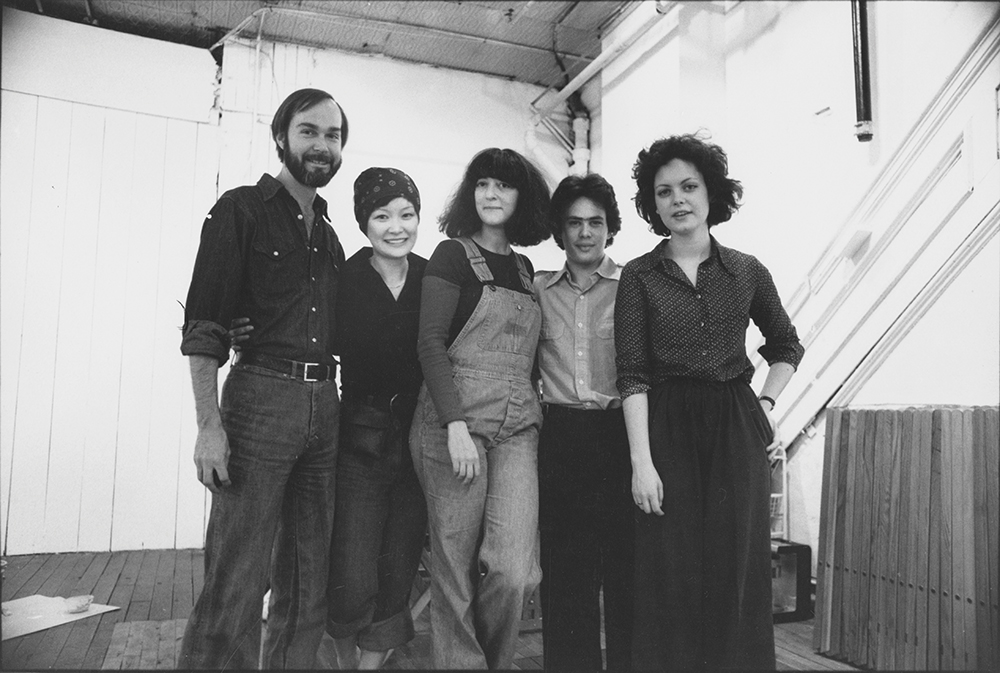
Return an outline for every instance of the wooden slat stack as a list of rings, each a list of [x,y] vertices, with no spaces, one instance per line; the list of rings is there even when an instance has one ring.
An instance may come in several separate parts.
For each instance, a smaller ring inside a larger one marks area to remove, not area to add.
[[[939,407],[876,410],[836,408],[828,409],[817,574],[815,649],[820,653],[875,670],[996,670],[1000,665],[1000,621],[998,617],[998,504],[1000,460],[1000,414],[997,407]]]

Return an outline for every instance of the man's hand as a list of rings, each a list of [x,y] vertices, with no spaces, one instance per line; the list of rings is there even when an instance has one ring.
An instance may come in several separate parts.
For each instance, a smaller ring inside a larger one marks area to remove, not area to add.
[[[231,483],[228,473],[228,461],[230,454],[227,436],[221,425],[215,425],[198,430],[194,454],[194,459],[198,478],[212,493],[220,493],[221,489],[229,487]]]

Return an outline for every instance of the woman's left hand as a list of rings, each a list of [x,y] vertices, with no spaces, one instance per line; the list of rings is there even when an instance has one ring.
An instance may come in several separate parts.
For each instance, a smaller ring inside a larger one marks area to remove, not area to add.
[[[769,462],[773,461],[775,454],[781,443],[779,427],[773,415],[773,407],[764,400],[760,400],[759,403],[767,419],[772,432],[773,439],[766,449]]]

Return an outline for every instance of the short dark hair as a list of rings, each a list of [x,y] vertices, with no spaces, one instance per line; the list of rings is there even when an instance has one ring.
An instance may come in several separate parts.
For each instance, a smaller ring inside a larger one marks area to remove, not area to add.
[[[550,236],[547,219],[550,196],[548,187],[540,171],[528,159],[512,149],[487,148],[474,156],[466,170],[462,181],[451,197],[439,219],[439,229],[450,238],[472,235],[480,230],[482,223],[475,206],[475,195],[476,183],[483,178],[495,178],[518,189],[518,197],[515,212],[504,228],[510,244],[520,246],[536,245]]]
[[[633,167],[632,176],[638,186],[634,199],[636,211],[641,218],[650,224],[650,230],[661,236],[669,236],[670,232],[656,212],[654,185],[655,175],[660,168],[675,159],[681,159],[694,165],[704,178],[710,204],[707,222],[710,227],[729,220],[740,206],[739,200],[744,192],[739,181],[728,177],[728,160],[725,151],[719,146],[692,134],[683,134],[657,140],[647,149],[641,150]]]
[[[348,135],[348,121],[344,110],[331,94],[318,89],[304,88],[296,91],[287,96],[274,114],[271,124],[271,132],[279,159],[283,162],[284,151],[278,142],[279,136],[286,136],[292,119],[295,115],[327,100],[332,100],[337,105],[342,117],[341,130],[341,147],[346,146]]]
[[[591,173],[583,176],[571,175],[563,179],[554,191],[551,199],[548,223],[554,239],[560,249],[565,249],[562,235],[566,212],[579,198],[587,198],[603,208],[605,212],[607,231],[607,246],[612,246],[615,234],[621,230],[621,217],[613,187],[602,175]]]

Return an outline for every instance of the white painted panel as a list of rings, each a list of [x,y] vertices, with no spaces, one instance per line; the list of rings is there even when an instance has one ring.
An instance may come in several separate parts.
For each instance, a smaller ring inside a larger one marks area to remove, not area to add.
[[[149,461],[150,421],[153,410],[151,350],[155,332],[155,308],[159,230],[162,225],[164,168],[163,159],[166,147],[166,119],[140,115],[136,119],[136,138],[131,197],[126,203],[131,217],[128,229],[128,252],[124,311],[125,319],[121,352],[122,372],[119,405],[116,479],[112,540],[112,549],[142,549],[150,508],[165,505],[150,500]]]
[[[46,523],[43,546],[47,550],[77,549],[81,513],[82,471],[85,449],[86,406],[83,402],[89,394],[88,383],[92,335],[93,299],[100,193],[100,178],[104,129],[104,109],[74,103],[72,112],[66,204],[66,224],[63,242],[51,271],[60,281],[60,287],[51,429],[50,463],[44,515]]]
[[[17,388],[17,409],[15,415],[14,450],[11,467],[11,510],[9,514],[8,549],[26,553],[43,551],[43,534],[46,524],[45,506],[50,464],[50,437],[60,285],[58,270],[63,238],[71,125],[71,103],[40,98],[38,102],[37,133],[34,154],[36,160],[32,174],[31,215],[28,225],[26,285],[30,290],[25,307]]]
[[[929,404],[996,405],[1000,399],[1000,273],[1000,239],[994,237],[946,291],[853,399],[851,405],[860,407],[876,404],[924,405]],[[955,380],[963,382],[960,386],[947,383]]]
[[[542,88],[501,79],[372,57],[286,44],[261,43],[259,62],[254,44],[235,42],[227,44],[223,69],[222,106],[223,149],[220,170],[220,190],[255,182],[263,171],[275,174],[280,168],[268,130],[271,118],[282,99],[297,88],[314,87],[328,91],[342,104],[351,125],[340,173],[319,193],[330,202],[331,219],[338,232],[355,230],[352,184],[357,175],[375,161],[401,168],[411,174],[422,193],[422,220],[426,225],[414,251],[427,257],[444,237],[433,225],[474,153],[493,145],[527,152],[525,138],[532,116],[529,104],[542,93]],[[563,254],[552,241],[524,250],[539,268],[554,268],[564,260]],[[537,135],[544,153],[555,160],[565,156],[544,130]],[[349,254],[357,248],[346,246]]]
[[[125,295],[129,232],[136,218],[130,208],[132,188],[132,159],[135,149],[136,113],[108,111],[106,117],[100,179],[101,195],[95,259],[94,300],[88,383],[88,395],[81,402],[87,409],[85,428],[85,455],[82,473],[81,512],[85,513],[81,520],[79,546],[81,550],[106,550],[111,548],[113,509],[116,492],[116,464],[120,394],[122,375],[131,372],[130,366],[123,367],[121,356],[125,321]]]
[[[48,97],[201,122],[209,121],[214,98],[215,61],[207,50],[141,37],[16,10],[3,6],[1,81],[4,89]]]
[[[187,359],[179,353],[180,337],[179,332],[173,337],[171,365],[183,381],[182,388],[180,452],[177,470],[176,541],[177,548],[201,547],[203,543],[209,503],[208,492],[197,479],[193,462],[193,453],[196,436],[194,405]],[[218,167],[218,127],[198,125],[197,140],[191,208],[184,222],[178,224],[175,234],[184,246],[183,259],[177,263],[184,281],[181,302],[185,301],[187,289],[193,267],[203,219],[217,198],[215,187]],[[183,323],[183,313],[179,306],[178,325]]]
[[[9,518],[15,425],[25,293],[25,276],[31,200],[31,179],[34,161],[35,129],[37,97],[3,91],[0,95],[0,106],[3,110],[0,120],[0,242],[2,261],[0,265],[0,524],[2,532],[0,547],[6,555],[7,530]]]
[[[152,548],[170,548],[175,546],[177,481],[180,458],[188,453],[181,444],[182,405],[186,400],[182,386],[188,383],[177,348],[183,316],[180,307],[186,294],[189,273],[185,260],[187,250],[188,222],[192,211],[197,143],[197,127],[191,122],[171,120],[167,122],[166,151],[164,158],[163,212],[159,235],[159,255],[150,300],[155,306],[154,328],[148,343],[150,350],[148,358],[152,366],[152,393],[153,407],[150,419],[146,497],[156,505],[147,509],[145,545]]]

